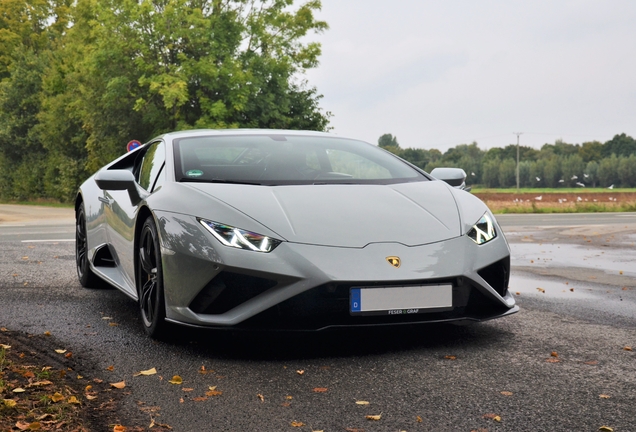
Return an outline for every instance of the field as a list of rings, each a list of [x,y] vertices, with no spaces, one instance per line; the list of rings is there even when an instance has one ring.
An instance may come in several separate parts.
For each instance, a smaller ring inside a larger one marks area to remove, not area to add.
[[[496,213],[558,213],[581,212],[609,212],[636,211],[636,189],[549,189],[521,189],[518,194],[515,189],[475,189],[472,193],[481,199]]]

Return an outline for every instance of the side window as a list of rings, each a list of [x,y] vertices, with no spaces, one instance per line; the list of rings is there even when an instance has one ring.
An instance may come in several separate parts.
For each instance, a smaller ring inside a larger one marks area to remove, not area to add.
[[[165,152],[164,143],[160,141],[152,144],[150,146],[146,151],[142,159],[137,176],[137,180],[140,186],[144,189],[150,191],[158,176],[165,161]]]

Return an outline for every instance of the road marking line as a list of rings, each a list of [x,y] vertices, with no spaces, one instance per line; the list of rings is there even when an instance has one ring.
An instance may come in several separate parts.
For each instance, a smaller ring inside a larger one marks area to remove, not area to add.
[[[73,242],[76,240],[74,239],[54,239],[50,240],[23,240],[20,242],[25,243],[46,242]]]

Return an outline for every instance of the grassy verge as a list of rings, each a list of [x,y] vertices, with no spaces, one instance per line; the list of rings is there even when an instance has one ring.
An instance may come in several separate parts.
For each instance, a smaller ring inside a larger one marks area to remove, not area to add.
[[[43,200],[29,201],[12,201],[0,200],[0,204],[21,205],[40,206],[60,208],[72,208],[74,204],[70,203],[61,203],[57,201],[52,200],[42,199]]]
[[[636,188],[616,188],[612,189],[602,188],[562,188],[520,188],[518,193],[527,194],[571,193],[583,194],[586,193],[614,193],[621,192],[636,193]],[[492,194],[497,193],[516,194],[517,192],[516,188],[491,188],[473,187],[471,191],[474,193],[487,193]]]
[[[616,204],[590,203],[573,203],[569,205],[540,205],[535,202],[510,205],[511,204],[498,204],[495,202],[489,202],[489,207],[493,213],[500,214],[511,214],[548,213],[589,213],[612,212],[636,212],[636,204]]]

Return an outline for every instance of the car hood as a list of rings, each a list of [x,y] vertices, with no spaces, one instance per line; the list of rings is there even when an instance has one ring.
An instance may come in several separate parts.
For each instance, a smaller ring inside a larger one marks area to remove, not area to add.
[[[459,236],[461,231],[458,209],[449,187],[440,180],[387,185],[324,185],[259,186],[228,184],[188,183],[188,185],[225,203],[250,217],[290,242],[341,247],[363,247],[371,243],[395,242],[410,246],[432,243]],[[216,221],[230,224],[232,221]]]

